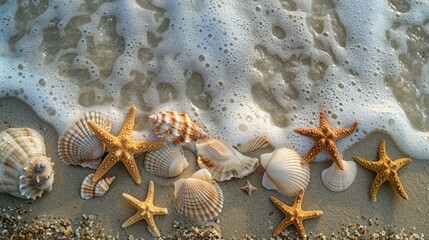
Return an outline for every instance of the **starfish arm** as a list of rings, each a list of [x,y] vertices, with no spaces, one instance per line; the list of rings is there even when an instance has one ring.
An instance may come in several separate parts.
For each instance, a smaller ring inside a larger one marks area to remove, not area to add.
[[[377,193],[382,184],[387,180],[386,178],[381,176],[382,175],[377,174],[376,178],[373,181],[371,185],[370,191],[370,195],[371,201],[376,202],[376,199]]]
[[[310,219],[319,217],[323,215],[323,211],[302,211],[299,216],[300,218],[304,220],[305,219]]]
[[[300,237],[301,238],[302,238],[306,237],[306,233],[303,223],[301,219],[296,219],[294,223],[293,223]]]
[[[278,225],[278,226],[273,233],[272,237],[277,237],[280,233],[290,225],[292,224],[292,221],[290,219],[286,218]]]
[[[119,161],[116,157],[115,159],[114,153],[110,152],[106,157],[101,163],[97,170],[93,176],[93,181],[96,182],[100,180],[108,170],[109,170]]]
[[[279,200],[273,196],[271,196],[270,199],[274,205],[278,208],[287,216],[293,215],[292,214],[292,208],[283,203]]]
[[[150,181],[149,184],[147,195],[145,201],[150,204],[153,205],[154,193],[154,185],[153,181]]]
[[[377,163],[379,162],[369,161],[357,156],[356,156],[352,158],[361,166],[367,169],[377,172],[382,170],[382,164]]]
[[[320,138],[324,136],[323,132],[319,129],[311,129],[301,128],[297,128],[293,130],[300,135],[303,135],[312,138],[316,138],[314,139]]]
[[[141,201],[126,193],[123,193],[122,196],[126,201],[135,207],[138,208],[142,202]]]
[[[136,184],[140,184],[141,183],[141,179],[137,164],[133,156],[130,156],[124,160],[122,160],[125,166],[132,177]]]
[[[323,114],[321,113],[320,112],[319,121],[319,127],[322,128],[329,128],[329,124],[327,120]]]
[[[402,159],[398,159],[393,162],[394,168],[396,170],[400,169],[402,167],[407,164],[411,162],[411,159],[409,158],[400,158]]]
[[[128,113],[125,121],[122,128],[120,133],[118,137],[123,137],[128,138],[132,136],[132,132],[134,127],[134,123],[136,112],[136,107],[133,105],[132,105]]]
[[[109,147],[116,141],[116,137],[111,134],[107,131],[100,127],[94,122],[90,120],[87,120],[88,124],[91,129],[100,141],[105,144]]]
[[[342,170],[344,170],[344,168],[341,157],[340,156],[334,140],[328,140],[328,146],[326,147],[326,151],[328,152],[332,159],[338,167]]]
[[[318,140],[308,152],[304,158],[304,160],[300,163],[302,164],[306,164],[310,162],[310,161],[314,159],[314,157],[324,149],[324,145],[323,141]]]
[[[138,212],[124,222],[122,225],[123,228],[125,228],[143,219],[143,216],[139,213],[141,212]]]
[[[164,215],[168,214],[168,210],[167,208],[155,207],[155,205],[151,211],[152,214],[155,215]]]
[[[304,197],[304,189],[301,188],[298,193],[295,199],[295,201],[292,207],[293,208],[297,209],[301,209],[303,197]]]
[[[403,186],[397,173],[395,171],[394,175],[393,173],[389,179],[390,183],[391,181],[392,186],[394,189],[402,198],[407,199],[408,199],[408,196]]]
[[[135,145],[135,151],[136,153],[150,151],[159,149],[164,147],[165,146],[165,142],[152,142],[138,141],[134,141]]]
[[[146,218],[147,224],[147,226],[149,231],[152,235],[154,237],[160,237],[160,233],[153,218],[153,216]]]
[[[357,122],[353,123],[353,124],[346,128],[334,129],[333,132],[334,140],[338,140],[344,137],[349,135],[353,132],[354,132],[357,127],[358,123]]]
[[[379,159],[390,159],[387,154],[386,146],[385,141],[383,138],[381,141],[380,139],[379,148]]]

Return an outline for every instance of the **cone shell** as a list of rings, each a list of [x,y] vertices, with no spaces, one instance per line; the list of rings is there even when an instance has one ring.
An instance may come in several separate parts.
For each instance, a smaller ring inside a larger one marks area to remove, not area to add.
[[[285,147],[275,149],[272,153],[262,154],[261,157],[261,164],[265,169],[266,171],[263,176],[262,185],[267,189],[275,189],[283,195],[287,197],[292,197],[297,195],[300,189],[305,189],[308,185],[310,178],[310,170],[308,164],[303,165],[301,164],[302,158],[295,150]]]
[[[41,196],[44,191],[51,192],[54,179],[53,163],[45,154],[45,146],[43,137],[35,130],[28,128],[10,128],[0,133],[0,192],[6,192],[17,197],[29,199],[34,199]]]
[[[90,128],[88,124],[88,119],[94,122],[105,130],[110,132],[111,126],[111,122],[107,118],[96,112],[87,112],[82,119],[77,122],[66,132],[59,138],[58,145],[58,153],[62,161],[67,165],[79,165],[83,167],[88,167],[92,169],[97,169],[102,157],[105,152],[105,147],[101,141],[96,136]]]
[[[232,177],[237,178],[242,178],[253,172],[258,167],[258,159],[249,157],[242,154],[223,141],[213,138],[206,138],[197,140],[196,145],[198,157],[198,163],[201,168],[207,168],[215,180],[220,181],[230,180]]]
[[[146,170],[151,173],[158,176],[163,177],[175,177],[181,174],[189,165],[187,159],[185,158],[183,150],[181,146],[172,144],[168,144],[163,148],[148,152],[145,157],[144,164]]]
[[[104,195],[108,190],[110,186],[115,179],[115,177],[114,176],[101,179],[97,182],[96,183],[93,179],[93,175],[95,174],[89,174],[84,180],[81,187],[81,198],[85,199],[89,199],[93,197],[98,197]]]
[[[330,190],[336,192],[340,192],[345,190],[351,186],[354,181],[356,177],[357,171],[357,167],[355,161],[345,161],[341,160],[344,166],[344,170],[339,169],[337,165],[334,163],[328,168],[322,171],[321,177],[324,185]]]
[[[168,111],[164,112],[160,112],[149,117],[152,123],[152,127],[154,132],[158,137],[172,141],[176,144],[181,144],[188,143],[194,140],[207,136],[207,133],[200,128],[196,123],[191,120],[187,114],[179,112]]]
[[[181,214],[198,220],[203,220],[207,221],[212,219],[219,215],[223,207],[223,194],[218,184],[212,178],[211,174],[205,169],[201,169],[195,173],[189,178],[179,180],[174,183],[174,193],[176,210]]]

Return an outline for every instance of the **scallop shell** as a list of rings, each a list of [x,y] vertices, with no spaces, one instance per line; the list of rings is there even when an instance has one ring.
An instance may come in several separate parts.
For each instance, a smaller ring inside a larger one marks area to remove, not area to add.
[[[103,195],[108,191],[109,187],[115,179],[115,177],[114,176],[101,179],[97,182],[93,182],[93,173],[87,176],[84,180],[81,187],[81,198],[85,199],[89,199],[93,197],[98,197]]]
[[[165,177],[175,177],[181,174],[189,165],[187,160],[184,155],[182,147],[177,145],[172,144],[168,144],[163,148],[148,152],[145,157],[144,165],[146,170],[151,173],[158,176]]]
[[[174,184],[175,207],[180,214],[199,220],[211,220],[219,215],[223,207],[223,194],[218,184],[212,178],[211,174],[205,169],[201,169],[193,174],[190,178],[178,180]]]
[[[322,171],[321,177],[324,185],[330,190],[336,192],[340,192],[345,190],[351,186],[354,181],[356,177],[357,171],[357,167],[355,161],[346,161],[340,160],[343,162],[344,170],[339,169],[335,163],[328,168]]]
[[[220,181],[230,180],[232,177],[237,178],[242,178],[253,172],[258,167],[258,159],[246,156],[242,154],[230,146],[224,141],[212,138],[197,139],[196,145],[198,156],[198,163],[201,168],[207,168],[215,180]]]
[[[196,123],[191,120],[187,114],[179,112],[167,111],[165,112],[161,112],[154,114],[149,117],[152,123],[152,127],[154,132],[158,137],[166,139],[170,141],[174,141],[175,144],[179,144],[188,143],[194,140],[202,138],[208,135],[207,133],[199,127]]]
[[[257,150],[263,148],[265,148],[271,145],[269,141],[268,136],[265,134],[261,134],[263,135],[259,135],[252,139],[238,146],[237,149],[242,153],[249,153]]]
[[[260,160],[262,165],[266,170],[263,176],[262,185],[267,189],[274,189],[287,197],[292,197],[298,194],[299,190],[307,188],[310,178],[310,169],[308,164],[303,165],[301,164],[302,158],[295,150],[285,147],[275,149],[272,153],[262,154]]]
[[[54,178],[53,162],[45,155],[45,146],[43,137],[35,130],[28,128],[10,128],[0,133],[0,192],[6,192],[17,197],[29,199],[35,199],[41,196],[44,191],[50,192],[52,189]]]
[[[65,133],[59,138],[58,145],[58,153],[62,161],[67,165],[80,165],[83,167],[88,167],[92,169],[97,169],[102,157],[105,152],[105,146],[96,136],[90,128],[88,124],[88,119],[94,122],[105,130],[110,132],[111,126],[111,122],[101,114],[96,112],[87,112],[82,119],[77,122]]]

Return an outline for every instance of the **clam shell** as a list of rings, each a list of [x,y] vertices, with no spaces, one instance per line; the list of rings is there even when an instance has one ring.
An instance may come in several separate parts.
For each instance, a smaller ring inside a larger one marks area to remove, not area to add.
[[[199,139],[207,136],[207,133],[199,127],[196,123],[191,120],[187,114],[179,112],[167,111],[165,112],[161,112],[154,114],[149,117],[152,123],[152,127],[154,132],[158,137],[172,141],[176,144],[182,144],[191,142],[193,140]]]
[[[298,194],[299,190],[307,188],[310,178],[310,169],[308,164],[303,165],[301,164],[302,158],[295,150],[285,147],[275,149],[272,153],[262,154],[260,160],[262,165],[266,170],[263,176],[262,185],[267,189],[274,189],[287,197],[292,197]]]
[[[0,133],[0,192],[5,192],[17,197],[29,199],[35,199],[41,196],[44,191],[50,192],[52,189],[54,178],[53,162],[45,155],[45,146],[43,137],[35,130],[28,128],[10,128]]]
[[[195,173],[189,178],[179,180],[174,183],[174,193],[176,210],[182,215],[199,220],[211,220],[221,213],[223,206],[223,194],[218,184],[212,178],[211,174],[205,169],[201,169]]]
[[[214,180],[223,181],[231,179],[232,177],[237,178],[242,178],[253,172],[258,167],[258,159],[246,156],[242,154],[223,141],[213,138],[206,138],[197,140],[196,145],[198,156],[198,163],[201,168],[207,168],[212,175]]]
[[[351,186],[354,181],[356,177],[357,171],[357,167],[355,161],[343,161],[344,170],[339,169],[337,165],[334,163],[328,168],[322,171],[321,177],[324,185],[330,190],[336,192],[340,192],[345,190]]]
[[[163,148],[148,152],[145,157],[144,164],[146,170],[151,173],[158,176],[165,177],[175,177],[181,174],[189,165],[189,164],[184,155],[182,147],[177,145],[172,144],[168,144]]]
[[[257,150],[263,148],[265,148],[271,145],[269,141],[268,136],[265,134],[261,134],[263,135],[259,135],[252,139],[238,146],[237,149],[242,153],[249,153]]]
[[[96,112],[87,112],[82,119],[77,122],[60,137],[58,143],[58,153],[62,161],[67,165],[79,165],[83,167],[88,167],[92,169],[97,169],[102,157],[105,152],[105,146],[96,136],[88,125],[88,119],[94,122],[105,130],[110,132],[111,126],[111,122],[101,114]]]
[[[85,199],[89,199],[93,197],[98,197],[104,195],[108,190],[110,186],[115,179],[115,177],[114,176],[101,179],[97,182],[96,183],[93,179],[93,175],[95,174],[92,173],[87,176],[84,180],[81,186],[81,198]]]

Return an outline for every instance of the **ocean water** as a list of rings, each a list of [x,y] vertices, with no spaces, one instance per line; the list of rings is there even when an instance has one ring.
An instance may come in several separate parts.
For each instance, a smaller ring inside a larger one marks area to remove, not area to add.
[[[23,100],[41,117],[53,125],[60,134],[87,111],[97,110],[108,114],[114,122],[113,132],[117,132],[130,105],[135,104],[138,108],[135,138],[149,137],[148,115],[159,111],[170,110],[186,112],[210,134],[234,145],[245,141],[258,134],[266,133],[274,146],[290,146],[305,154],[313,141],[293,133],[295,127],[318,127],[319,111],[324,113],[333,127],[345,127],[356,121],[360,124],[355,133],[338,143],[340,153],[372,132],[380,130],[389,134],[404,153],[416,158],[429,159],[429,1],[302,0],[232,1],[168,1],[156,0],[114,1],[102,0],[96,1],[0,0],[0,97],[13,96]],[[318,160],[326,159],[327,155],[319,155]]]

